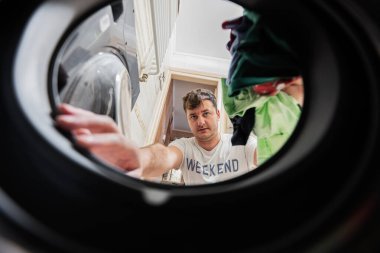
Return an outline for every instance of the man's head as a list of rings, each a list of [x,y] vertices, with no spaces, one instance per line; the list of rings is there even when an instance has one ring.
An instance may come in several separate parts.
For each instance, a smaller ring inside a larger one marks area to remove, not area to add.
[[[185,112],[189,109],[191,110],[194,109],[200,105],[202,101],[207,100],[211,101],[216,110],[217,109],[217,105],[215,96],[210,90],[204,89],[196,89],[187,93],[183,98],[183,108]]]
[[[217,108],[217,104],[216,99],[214,95],[210,90],[204,89],[197,89],[190,91],[187,95],[183,97],[183,107],[185,111],[189,126],[192,132],[198,141],[208,141],[218,136],[218,121],[220,117],[220,113]]]

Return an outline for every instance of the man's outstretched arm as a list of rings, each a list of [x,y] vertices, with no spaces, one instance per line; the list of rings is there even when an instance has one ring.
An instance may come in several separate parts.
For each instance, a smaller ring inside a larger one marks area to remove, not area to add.
[[[59,114],[56,118],[56,122],[59,127],[71,132],[78,146],[85,148],[104,161],[133,176],[145,178],[156,177],[161,175],[170,169],[179,167],[182,161],[182,153],[177,147],[167,147],[161,144],[154,144],[146,147],[140,148],[122,134],[114,121],[109,116],[100,115],[65,104],[63,104],[58,107]]]

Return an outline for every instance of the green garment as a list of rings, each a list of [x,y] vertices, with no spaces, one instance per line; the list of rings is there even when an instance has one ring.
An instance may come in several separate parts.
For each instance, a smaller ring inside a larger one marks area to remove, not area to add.
[[[257,150],[258,158],[258,164],[260,165],[277,152],[286,142],[292,133],[299,119],[301,112],[301,110],[296,100],[284,92],[280,91],[277,95],[271,96],[262,96],[255,93],[252,89],[252,87],[241,89],[239,94],[234,97],[228,96],[228,87],[225,79],[222,79],[223,104],[230,119],[231,118],[238,116],[242,117],[248,109],[255,107],[255,123],[252,132],[257,136],[258,144]]]
[[[228,96],[234,96],[239,93],[240,89],[254,85],[277,80],[281,78],[287,78],[300,75],[300,70],[295,55],[285,41],[283,41],[279,38],[266,26],[265,21],[260,15],[252,11],[245,9],[243,15],[244,18],[242,22],[231,29],[231,33],[237,36],[230,51],[232,58],[228,80]]]

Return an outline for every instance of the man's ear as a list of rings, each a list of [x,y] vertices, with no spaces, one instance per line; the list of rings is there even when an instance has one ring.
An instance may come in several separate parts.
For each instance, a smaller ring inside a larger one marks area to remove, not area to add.
[[[217,117],[218,115],[218,121],[220,118],[220,110],[218,109],[216,109]]]

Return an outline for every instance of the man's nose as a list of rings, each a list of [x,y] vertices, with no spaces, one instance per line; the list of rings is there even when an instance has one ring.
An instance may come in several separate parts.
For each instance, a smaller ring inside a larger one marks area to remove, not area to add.
[[[203,126],[205,123],[205,121],[203,117],[198,117],[198,118],[197,122],[198,126]]]

